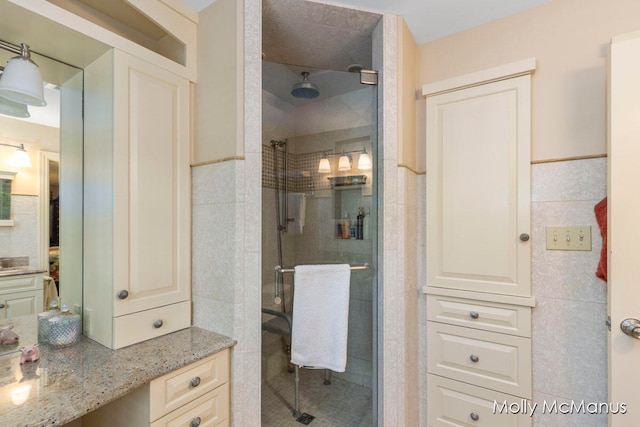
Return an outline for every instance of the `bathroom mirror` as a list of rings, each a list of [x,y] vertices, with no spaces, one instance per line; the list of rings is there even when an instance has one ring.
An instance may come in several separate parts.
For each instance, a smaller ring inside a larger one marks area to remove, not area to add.
[[[11,186],[11,205],[12,225],[0,227],[0,257],[7,265],[7,259],[19,258],[18,263],[43,270],[45,275],[53,279],[63,303],[78,314],[82,314],[82,226],[83,126],[82,122],[83,70],[33,52],[31,59],[38,65],[44,79],[46,107],[28,107],[30,118],[18,118],[0,114],[0,143],[15,145],[23,144],[31,163],[30,167],[19,167],[12,163],[10,157],[16,149],[0,145],[0,170],[15,173]],[[0,66],[4,66],[8,59],[16,55],[0,49]],[[0,354],[16,350],[0,345]],[[44,307],[35,307],[34,312],[41,312]],[[0,317],[0,325],[7,322]],[[6,40],[14,45],[16,40]]]

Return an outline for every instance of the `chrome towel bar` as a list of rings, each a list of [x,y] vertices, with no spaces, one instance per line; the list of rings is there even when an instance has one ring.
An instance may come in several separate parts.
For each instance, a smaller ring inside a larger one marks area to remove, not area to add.
[[[367,270],[371,267],[369,263],[364,263],[363,265],[357,266],[350,266],[350,270],[352,271],[361,270]],[[293,268],[284,268],[280,266],[276,266],[275,269],[277,272],[284,273],[292,273],[296,270]]]

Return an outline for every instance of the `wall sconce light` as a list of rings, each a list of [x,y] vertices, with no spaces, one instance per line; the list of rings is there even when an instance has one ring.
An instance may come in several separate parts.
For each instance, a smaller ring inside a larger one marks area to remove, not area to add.
[[[16,148],[16,150],[13,155],[10,161],[13,166],[22,167],[30,167],[32,166],[27,152],[26,151],[23,144],[17,145],[8,144],[4,143],[0,143],[0,145],[5,146]]]
[[[0,97],[0,114],[20,118],[29,118],[30,114],[25,104],[18,103],[2,97]]]
[[[324,155],[321,159],[319,163],[318,169],[318,173],[330,173],[331,169],[329,161],[327,155]]]
[[[366,147],[361,150],[358,150],[345,152],[344,150],[340,153],[325,153],[321,159],[318,166],[318,173],[331,173],[331,166],[329,160],[329,156],[339,156],[338,163],[338,171],[343,172],[352,170],[352,153],[359,153],[358,164],[358,169],[363,170],[370,170],[372,167],[371,156],[366,151]]]
[[[351,170],[351,161],[350,157],[346,152],[345,154],[344,149],[339,158],[338,165],[338,171],[347,171]]]
[[[370,155],[366,152],[366,148],[363,148],[363,152],[360,155],[358,161],[358,169],[363,170],[371,170],[372,168],[372,164]]]
[[[35,106],[46,106],[46,102],[44,98],[43,81],[41,74],[37,65],[30,58],[31,54],[28,45],[22,43],[19,49],[8,43],[0,40],[0,48],[19,55],[12,58],[8,61],[0,78],[0,96],[15,102]]]

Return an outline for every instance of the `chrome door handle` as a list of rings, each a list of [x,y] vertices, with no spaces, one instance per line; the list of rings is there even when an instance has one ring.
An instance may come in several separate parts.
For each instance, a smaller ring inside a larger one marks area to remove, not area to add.
[[[627,318],[622,321],[620,325],[621,330],[627,335],[633,338],[640,339],[640,320],[635,319],[631,318]]]

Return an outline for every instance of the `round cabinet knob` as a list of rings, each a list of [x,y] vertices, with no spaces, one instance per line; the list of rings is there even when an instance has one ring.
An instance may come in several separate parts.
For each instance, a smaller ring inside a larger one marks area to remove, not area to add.
[[[127,298],[129,294],[127,290],[122,290],[117,294],[117,298],[121,300],[123,300]]]
[[[529,234],[525,233],[521,233],[519,237],[521,241],[525,242],[529,240],[530,238]]]
[[[478,319],[479,317],[479,313],[475,311],[471,311],[469,314],[469,316],[473,319]]]
[[[479,361],[479,357],[477,355],[473,354],[471,355],[470,356],[470,360],[475,363],[477,363]]]
[[[200,384],[201,380],[200,377],[194,377],[190,382],[190,386],[195,388],[196,387]]]
[[[0,309],[5,308],[5,304],[0,303]]]
[[[195,417],[197,418],[193,418],[190,424],[191,426],[192,427],[198,427],[201,423],[201,418],[199,417]]]
[[[157,329],[158,328],[162,327],[163,325],[163,321],[160,319],[156,320],[153,324],[153,327]]]
[[[478,421],[479,419],[479,415],[477,413],[473,412],[471,413],[470,414],[470,418],[474,421]]]

